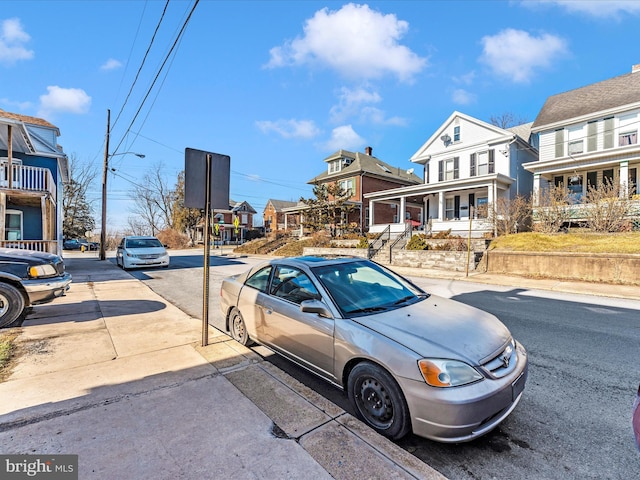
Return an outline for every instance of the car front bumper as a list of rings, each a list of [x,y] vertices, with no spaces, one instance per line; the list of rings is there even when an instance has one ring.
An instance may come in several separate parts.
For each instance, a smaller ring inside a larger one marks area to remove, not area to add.
[[[34,305],[48,303],[61,296],[69,289],[72,281],[72,276],[68,273],[64,272],[63,276],[52,278],[25,280],[21,282],[28,296],[30,305]]]
[[[518,361],[515,369],[508,375],[499,379],[487,379],[467,386],[447,388],[428,387],[424,382],[402,378],[400,383],[405,394],[411,415],[413,434],[445,443],[458,443],[471,441],[489,432],[499,425],[515,408],[520,401],[528,373],[527,352],[519,343],[516,348]]]

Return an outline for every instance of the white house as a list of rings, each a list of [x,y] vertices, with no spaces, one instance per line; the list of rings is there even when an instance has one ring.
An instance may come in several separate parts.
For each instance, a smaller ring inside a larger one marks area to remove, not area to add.
[[[532,132],[539,136],[539,160],[523,166],[534,175],[534,189],[537,200],[546,187],[553,186],[565,188],[576,204],[582,203],[589,188],[610,182],[620,186],[620,195],[628,195],[632,190],[637,193],[638,173],[640,166],[640,145],[637,140],[640,121],[640,65],[635,65],[630,73],[555,95],[549,97],[533,123]],[[585,211],[578,208],[574,212]]]
[[[522,165],[537,160],[537,149],[529,143],[531,123],[503,129],[459,112],[454,112],[418,150],[411,158],[411,162],[424,166],[424,184],[367,194],[373,212],[370,216],[370,231],[377,232],[386,228],[387,224],[377,224],[375,220],[375,204],[395,203],[399,207],[401,219],[406,219],[405,213],[408,205],[421,207],[422,213],[417,221],[426,229],[435,232],[450,230],[456,234],[468,233],[471,224],[472,235],[478,237],[492,231],[492,226],[481,218],[482,207],[490,205],[501,198],[510,199],[517,195],[528,196],[532,190],[532,175]],[[397,232],[404,230],[405,222],[391,225],[391,230]]]

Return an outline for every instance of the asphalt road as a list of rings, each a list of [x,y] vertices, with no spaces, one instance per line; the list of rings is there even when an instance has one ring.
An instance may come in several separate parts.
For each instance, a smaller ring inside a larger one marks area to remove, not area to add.
[[[635,449],[631,424],[631,409],[640,380],[640,302],[592,296],[530,290],[457,281],[411,277],[412,281],[431,293],[455,299],[493,313],[505,323],[518,341],[524,344],[529,353],[530,365],[529,379],[522,401],[510,417],[491,433],[473,442],[456,445],[441,444],[413,436],[400,440],[398,444],[451,479],[636,479],[640,470],[640,453]],[[199,251],[172,253],[172,266],[168,269],[132,271],[133,275],[147,283],[153,290],[192,316],[202,319],[203,257]],[[218,298],[221,281],[226,276],[241,272],[261,259],[253,257],[237,258],[214,249],[211,255],[209,285],[210,296],[209,323],[222,330]],[[350,412],[350,407],[343,393],[258,346],[257,351],[299,380]]]

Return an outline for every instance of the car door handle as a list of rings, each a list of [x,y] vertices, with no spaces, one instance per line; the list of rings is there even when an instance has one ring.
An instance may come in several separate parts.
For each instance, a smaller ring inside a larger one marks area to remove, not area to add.
[[[265,311],[265,313],[269,315],[273,313],[273,311],[272,307],[263,305],[263,306],[260,307]]]

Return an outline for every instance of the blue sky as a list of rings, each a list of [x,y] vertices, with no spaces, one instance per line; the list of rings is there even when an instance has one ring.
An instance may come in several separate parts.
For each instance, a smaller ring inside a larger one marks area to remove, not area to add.
[[[146,155],[143,160],[129,154],[113,156],[109,165],[117,170],[109,176],[108,224],[112,230],[124,227],[130,214],[129,192],[141,177],[158,164],[171,186],[184,166],[185,147],[230,155],[231,159],[230,195],[233,200],[246,200],[261,214],[269,198],[294,201],[312,196],[308,181],[326,169],[323,159],[340,148],[358,152],[371,145],[374,155],[392,165],[411,169],[409,159],[455,109],[485,121],[508,112],[525,121],[533,121],[548,96],[630,72],[632,65],[640,63],[640,1],[395,1],[359,3],[302,1],[200,1],[176,44],[177,37],[195,3],[191,0],[55,1],[2,1],[0,11],[0,108],[11,112],[42,117],[60,128],[59,142],[68,155],[95,165],[101,173],[108,108],[111,112],[111,153],[137,152]],[[100,211],[100,174],[90,193],[97,216]]]

